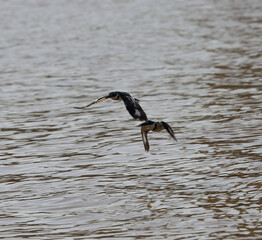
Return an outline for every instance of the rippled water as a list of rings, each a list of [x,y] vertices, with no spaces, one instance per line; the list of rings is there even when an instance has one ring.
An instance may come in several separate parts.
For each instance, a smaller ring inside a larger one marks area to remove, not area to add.
[[[34,1],[1,1],[0,14],[1,37],[0,44],[0,138],[1,142],[0,149],[0,239],[211,239],[261,239],[262,233],[261,207],[262,133],[262,39],[262,4],[260,0],[240,1],[210,1],[206,0],[184,1],[115,0],[95,1],[88,0]],[[74,106],[81,106],[114,90],[123,90],[140,99],[143,108],[151,120],[164,120],[172,126],[178,139],[176,144],[166,132],[149,134],[150,152],[145,154],[137,121],[132,120],[122,103],[110,101],[99,104],[86,110],[76,110]]]

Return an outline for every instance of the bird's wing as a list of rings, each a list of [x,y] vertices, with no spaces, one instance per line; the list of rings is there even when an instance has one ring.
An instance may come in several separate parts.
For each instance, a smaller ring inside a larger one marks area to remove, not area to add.
[[[120,95],[120,96],[123,101],[125,105],[127,110],[134,119],[145,120],[147,120],[147,116],[146,114],[141,107],[138,102],[138,100],[133,98],[130,94],[121,92]]]
[[[163,126],[171,136],[173,139],[177,141],[177,140],[172,129],[169,125],[168,123],[167,125],[167,123],[163,121],[161,122]]]
[[[141,126],[141,133],[144,146],[146,152],[147,151],[148,152],[150,147],[149,144],[147,136],[148,132],[149,131],[145,130],[143,126]]]
[[[74,107],[78,109],[83,109],[88,107],[94,104],[100,103],[103,102],[108,99],[108,95],[104,96],[99,98],[87,105],[82,107]]]

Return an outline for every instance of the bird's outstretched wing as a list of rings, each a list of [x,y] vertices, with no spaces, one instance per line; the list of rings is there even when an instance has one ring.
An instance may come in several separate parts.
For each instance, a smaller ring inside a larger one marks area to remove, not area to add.
[[[84,109],[94,104],[100,103],[106,101],[108,99],[108,95],[104,96],[99,98],[87,105],[82,107],[76,107],[74,108],[80,109]]]
[[[148,152],[150,148],[147,136],[148,132],[154,128],[155,124],[156,123],[150,120],[148,120],[144,122],[139,125],[140,127],[141,125],[141,133],[144,146],[145,150],[146,151]]]
[[[143,125],[141,128],[141,133],[144,146],[146,152],[147,151],[148,152],[150,148],[148,140],[147,135],[149,131],[144,129]]]
[[[126,107],[126,108],[130,114],[134,119],[145,120],[147,120],[147,116],[145,112],[144,112],[142,108],[139,104],[139,100],[134,98],[129,94],[124,92],[119,92],[120,96],[124,103]]]
[[[163,126],[175,141],[177,141],[177,140],[172,129],[169,125],[168,123],[167,125],[167,123],[163,121],[161,122]]]

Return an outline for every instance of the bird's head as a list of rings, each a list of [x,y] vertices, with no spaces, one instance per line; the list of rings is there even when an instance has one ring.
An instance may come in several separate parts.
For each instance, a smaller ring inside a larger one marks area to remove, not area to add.
[[[110,92],[106,98],[111,98],[116,100],[119,99],[119,93],[117,92]]]

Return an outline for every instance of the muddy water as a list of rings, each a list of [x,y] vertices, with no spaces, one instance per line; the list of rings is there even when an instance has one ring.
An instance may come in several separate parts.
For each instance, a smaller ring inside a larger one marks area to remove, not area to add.
[[[242,1],[209,1],[205,0],[187,1],[80,1],[28,1],[2,1],[0,9],[1,42],[0,49],[0,210],[0,239],[202,239],[261,239],[262,233],[261,207],[262,133],[262,39],[262,4],[260,0]],[[166,132],[149,134],[150,152],[145,154],[140,134],[139,122],[132,120],[122,103],[109,101],[85,110],[76,110],[74,106],[81,106],[113,90],[123,90],[140,99],[143,108],[151,120],[165,120],[174,129],[178,142],[174,142]]]

